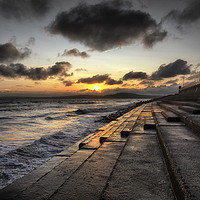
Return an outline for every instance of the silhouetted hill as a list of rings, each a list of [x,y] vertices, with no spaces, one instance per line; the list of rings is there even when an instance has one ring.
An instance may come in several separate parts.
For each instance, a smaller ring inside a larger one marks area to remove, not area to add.
[[[144,99],[151,98],[152,98],[152,96],[146,95],[140,95],[132,93],[117,93],[115,94],[102,96],[105,98],[136,98],[134,99],[138,98],[136,99],[140,98],[143,99],[144,97]]]
[[[117,94],[103,95],[99,95],[101,94],[96,95],[92,95],[88,94],[84,95],[80,95],[64,96],[45,97],[23,97],[18,96],[18,97],[13,96],[5,97],[0,97],[0,99],[27,99],[25,98],[35,99],[39,98],[46,99],[50,99],[48,98],[55,99],[63,98],[66,99],[106,99],[117,98],[121,99],[123,98],[140,99],[149,99],[156,98],[159,96],[147,95],[142,95],[131,93],[115,93]]]
[[[144,99],[155,98],[155,96],[146,95],[142,95],[131,93],[115,93],[117,94],[105,95],[100,96],[98,95],[78,95],[68,96],[64,98],[80,99],[103,99],[118,98],[127,98],[140,99]]]

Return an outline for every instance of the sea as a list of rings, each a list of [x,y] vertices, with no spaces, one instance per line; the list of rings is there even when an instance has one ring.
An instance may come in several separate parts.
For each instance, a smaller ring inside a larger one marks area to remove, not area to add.
[[[63,150],[71,146],[91,133],[95,132],[99,128],[105,125],[100,119],[105,116],[130,106],[134,106],[140,99],[80,99],[58,98],[0,98],[0,190],[17,179],[31,172],[32,170],[41,165],[54,156]]]

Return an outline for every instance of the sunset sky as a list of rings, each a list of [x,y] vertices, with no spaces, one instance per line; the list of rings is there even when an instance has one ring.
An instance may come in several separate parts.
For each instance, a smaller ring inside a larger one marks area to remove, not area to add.
[[[200,80],[200,62],[199,58],[200,46],[200,0],[113,0],[89,0],[85,1],[73,0],[0,0],[0,96],[54,96],[78,94],[107,94],[121,92],[131,92],[141,94],[170,94],[178,91],[178,86]]]

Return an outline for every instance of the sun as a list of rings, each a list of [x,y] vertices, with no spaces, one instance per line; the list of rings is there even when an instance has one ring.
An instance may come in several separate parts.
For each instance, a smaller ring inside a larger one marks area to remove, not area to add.
[[[95,86],[94,85],[93,90],[97,91],[101,88],[99,86]]]

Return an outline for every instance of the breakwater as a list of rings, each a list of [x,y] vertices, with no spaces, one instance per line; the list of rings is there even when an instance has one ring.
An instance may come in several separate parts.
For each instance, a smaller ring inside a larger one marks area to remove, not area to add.
[[[107,124],[74,145],[58,154],[46,163],[29,174],[19,179],[0,191],[1,199],[106,199],[200,199],[200,174],[199,170],[200,160],[199,113],[200,104],[192,102],[174,101],[164,98],[159,100],[142,104]]]

